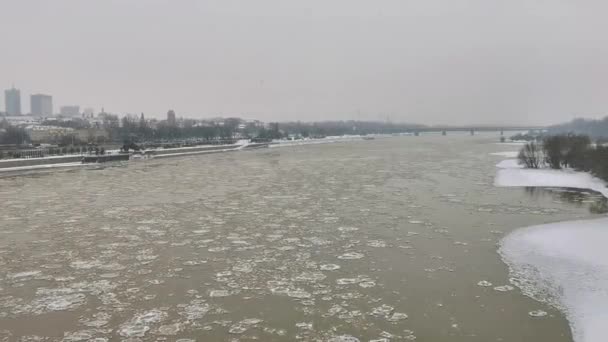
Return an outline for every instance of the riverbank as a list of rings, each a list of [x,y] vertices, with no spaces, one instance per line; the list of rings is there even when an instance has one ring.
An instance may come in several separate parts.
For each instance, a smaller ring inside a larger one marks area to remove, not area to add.
[[[604,181],[586,172],[577,171],[569,169],[556,170],[547,168],[543,169],[532,169],[524,168],[518,164],[517,159],[507,159],[500,162],[496,165],[498,169],[496,173],[494,184],[499,187],[532,187],[563,188],[588,189],[599,193],[608,198],[608,187]],[[515,152],[500,152],[491,154],[499,156],[512,156]]]
[[[608,242],[608,217],[586,221],[569,221],[521,228],[512,232],[500,241],[499,253],[509,268],[511,283],[521,289],[522,293],[538,301],[549,304],[563,312],[569,320],[573,337],[576,342],[604,342],[607,331],[603,323],[608,320],[608,254],[605,249]],[[535,169],[527,169],[518,164],[517,159],[507,159],[498,163],[494,185],[500,187],[526,187],[571,188],[596,191],[608,199],[608,189],[604,181],[588,173],[571,170]],[[500,152],[492,154],[499,156],[512,156],[515,152]]]
[[[499,252],[505,262],[509,266],[512,282],[520,288],[524,294],[539,301],[547,303],[559,309],[566,315],[571,325],[573,337],[576,342],[602,342],[606,340],[607,329],[604,323],[608,321],[608,253],[606,247],[608,240],[608,218],[592,220],[564,222],[530,227],[517,230],[507,236],[501,241]]]
[[[234,144],[193,146],[185,147],[170,148],[148,149],[139,153],[131,153],[129,160],[133,160],[155,158],[163,158],[218,153],[233,152],[260,148],[273,147],[282,147],[343,142],[358,141],[363,140],[363,136],[353,135],[347,135],[314,139],[286,140],[276,140],[266,143],[256,143],[245,140],[241,140]],[[0,160],[0,172],[8,172],[26,170],[51,169],[53,168],[72,167],[81,162],[86,155],[73,155],[51,156],[36,158],[24,158]],[[108,151],[109,154],[118,154],[119,150]]]
[[[146,150],[141,153],[131,153],[128,159],[133,160],[145,158],[162,158],[203,154],[228,152],[249,149],[268,147],[269,143],[252,143],[242,141],[236,144],[185,147],[161,149],[152,149]],[[95,155],[83,155],[74,155],[50,156],[38,158],[24,158],[0,160],[0,172],[8,172],[29,170],[76,167],[82,165],[90,164],[83,161],[84,157],[95,157]],[[119,151],[110,151],[106,156],[118,155]]]

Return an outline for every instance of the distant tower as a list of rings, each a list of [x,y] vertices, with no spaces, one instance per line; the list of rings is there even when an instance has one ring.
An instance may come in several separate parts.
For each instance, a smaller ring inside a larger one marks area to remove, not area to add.
[[[21,105],[20,90],[13,87],[10,89],[5,90],[5,107],[7,115],[21,115]]]
[[[171,126],[176,126],[176,115],[174,111],[173,110],[169,110],[167,114],[167,124]]]
[[[40,94],[35,94],[30,96],[31,104],[31,114],[35,116],[48,117],[53,115],[53,107],[52,96],[48,95]]]

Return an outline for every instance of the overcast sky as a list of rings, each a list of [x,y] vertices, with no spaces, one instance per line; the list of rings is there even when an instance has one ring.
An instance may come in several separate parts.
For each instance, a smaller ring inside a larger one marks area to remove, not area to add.
[[[53,94],[56,111],[60,105],[73,104],[119,113],[145,113],[150,117],[163,117],[168,109],[174,109],[179,116],[197,117],[230,116],[275,120],[373,119],[434,124],[544,124],[568,120],[576,116],[597,117],[608,115],[608,1],[571,0],[298,0],[0,0],[0,30],[2,37],[0,56],[0,82],[5,89],[13,83],[22,90],[23,109],[29,112],[29,93]]]

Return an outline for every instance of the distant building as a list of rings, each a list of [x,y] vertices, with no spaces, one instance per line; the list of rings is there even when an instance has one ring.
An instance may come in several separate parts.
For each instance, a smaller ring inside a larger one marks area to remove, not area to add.
[[[35,116],[48,117],[53,115],[53,109],[52,96],[41,94],[35,94],[31,96],[31,114]]]
[[[89,108],[85,108],[83,112],[83,116],[86,117],[93,117],[94,115],[94,110],[95,109],[87,107]]]
[[[80,107],[76,105],[71,105],[73,106],[64,106],[60,107],[60,115],[67,117],[76,117],[80,116]]]
[[[67,136],[73,135],[75,131],[71,128],[59,127],[55,126],[37,125],[26,126],[26,130],[32,142],[39,143],[51,143],[59,141],[62,137]]]
[[[174,111],[173,110],[169,110],[167,114],[167,124],[171,126],[176,126],[177,122],[176,119],[176,115]]]
[[[21,106],[20,90],[13,87],[10,89],[5,90],[5,103],[6,115],[11,116],[22,115]]]

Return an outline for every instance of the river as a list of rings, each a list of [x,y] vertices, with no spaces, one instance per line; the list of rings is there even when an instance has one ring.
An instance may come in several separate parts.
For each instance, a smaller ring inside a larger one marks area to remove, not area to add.
[[[282,341],[305,340],[334,341],[409,340],[438,342],[505,341],[572,341],[568,322],[559,311],[525,296],[510,284],[508,269],[497,253],[497,243],[505,234],[517,228],[545,223],[594,217],[600,197],[585,193],[574,196],[493,187],[496,164],[502,159],[489,153],[516,150],[517,146],[499,145],[497,132],[472,136],[461,134],[396,137],[364,141],[284,147],[251,151],[112,164],[101,167],[7,175],[0,178],[0,341],[102,341],[111,340],[222,341],[241,340]]]

